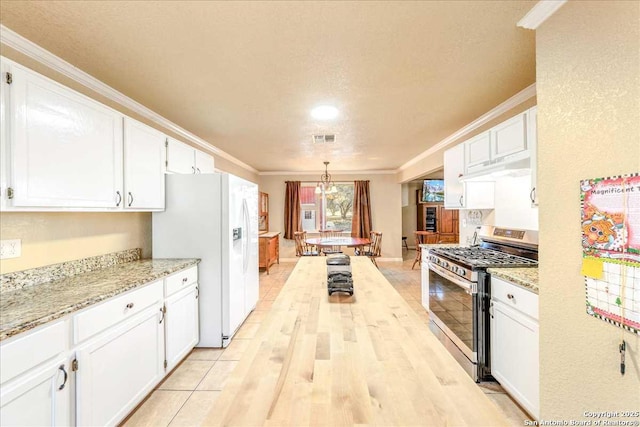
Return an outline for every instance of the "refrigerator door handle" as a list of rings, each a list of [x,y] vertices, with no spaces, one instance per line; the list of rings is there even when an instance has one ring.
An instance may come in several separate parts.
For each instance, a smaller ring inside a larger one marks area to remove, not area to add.
[[[243,235],[244,245],[243,252],[243,272],[246,273],[249,263],[249,228],[250,224],[249,213],[248,207],[246,199],[243,199],[243,220],[245,229]]]

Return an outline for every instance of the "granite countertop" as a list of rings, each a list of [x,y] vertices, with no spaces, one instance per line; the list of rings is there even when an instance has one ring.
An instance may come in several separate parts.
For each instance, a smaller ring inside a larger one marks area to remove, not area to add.
[[[3,292],[0,296],[0,341],[62,317],[89,306],[153,281],[163,278],[175,272],[197,264],[199,259],[148,259],[124,263],[46,283]]]
[[[493,275],[500,278],[538,294],[539,290],[538,285],[538,267],[526,267],[524,268],[490,268],[486,270]]]

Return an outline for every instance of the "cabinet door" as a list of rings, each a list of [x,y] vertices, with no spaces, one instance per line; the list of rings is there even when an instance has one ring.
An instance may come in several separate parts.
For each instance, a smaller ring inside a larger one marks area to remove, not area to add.
[[[527,141],[530,152],[531,178],[531,188],[529,196],[534,206],[538,205],[537,173],[537,172],[537,107],[533,107],[527,111]]]
[[[493,209],[495,205],[495,182],[487,181],[467,181],[464,185],[464,194],[463,201],[465,209]]]
[[[164,177],[165,137],[162,133],[146,125],[126,117],[124,123],[124,188],[125,192],[124,205],[125,209],[164,209]]]
[[[114,425],[121,421],[146,395],[164,377],[164,325],[160,323],[162,312],[159,304],[146,310],[130,320],[112,328],[84,346],[79,347],[76,353],[78,368],[76,375],[77,397],[77,425]]]
[[[445,209],[444,207],[440,207],[439,212],[439,218],[440,226],[438,230],[439,233],[450,234],[454,234],[458,232],[458,223],[457,218],[458,212],[457,210]]]
[[[444,152],[444,171],[445,191],[444,206],[448,208],[459,208],[464,207],[464,188],[463,183],[459,181],[460,176],[464,173],[464,144],[460,144],[449,149]]]
[[[121,206],[122,178],[122,115],[82,95],[18,65],[12,66],[13,82],[10,88],[11,94],[10,118],[12,133],[11,144],[13,201],[12,205],[18,207],[63,207],[114,208]]]
[[[489,131],[487,131],[474,137],[464,143],[465,151],[465,157],[464,161],[465,169],[465,173],[471,173],[489,164],[491,160],[491,135]]]
[[[167,364],[167,371],[171,370],[182,358],[188,354],[191,350],[199,341],[198,304],[198,289],[196,284],[174,295],[166,300],[165,328],[166,346],[165,348]]]
[[[199,150],[195,150],[195,163],[196,173],[214,173],[215,171],[214,164],[214,160],[213,156]]]
[[[180,174],[192,174],[196,172],[195,165],[195,149],[192,147],[171,138],[169,137],[166,157],[167,161],[167,171],[170,172]]]
[[[10,382],[3,384],[0,394],[0,425],[7,426],[66,426],[71,425],[71,390],[69,364],[67,358],[60,358],[39,369],[34,369],[19,376]]]
[[[523,151],[527,149],[526,133],[525,132],[526,128],[525,124],[526,118],[526,114],[522,113],[498,125],[491,129],[491,160],[494,162],[499,162],[505,157]]]
[[[528,411],[537,418],[539,414],[539,343],[538,322],[498,301],[492,299],[491,339],[491,373],[510,394]]]

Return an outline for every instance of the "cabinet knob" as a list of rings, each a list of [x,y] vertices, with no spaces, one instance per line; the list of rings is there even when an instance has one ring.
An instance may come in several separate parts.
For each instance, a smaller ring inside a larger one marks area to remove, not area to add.
[[[188,278],[186,277],[185,276],[182,280],[182,283],[185,284],[187,282]]]
[[[514,299],[514,295],[512,294],[507,294],[507,298],[510,300],[513,300]]]
[[[126,306],[127,309],[132,309],[134,307],[134,303],[132,301],[130,304],[129,302]]]

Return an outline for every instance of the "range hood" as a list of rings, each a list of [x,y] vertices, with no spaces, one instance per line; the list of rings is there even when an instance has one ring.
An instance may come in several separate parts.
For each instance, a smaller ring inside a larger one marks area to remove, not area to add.
[[[530,157],[527,151],[527,156],[523,158],[505,160],[505,161],[493,163],[470,173],[463,175],[459,178],[460,182],[475,181],[494,181],[502,177],[517,177],[527,175],[531,173],[531,168]]]

